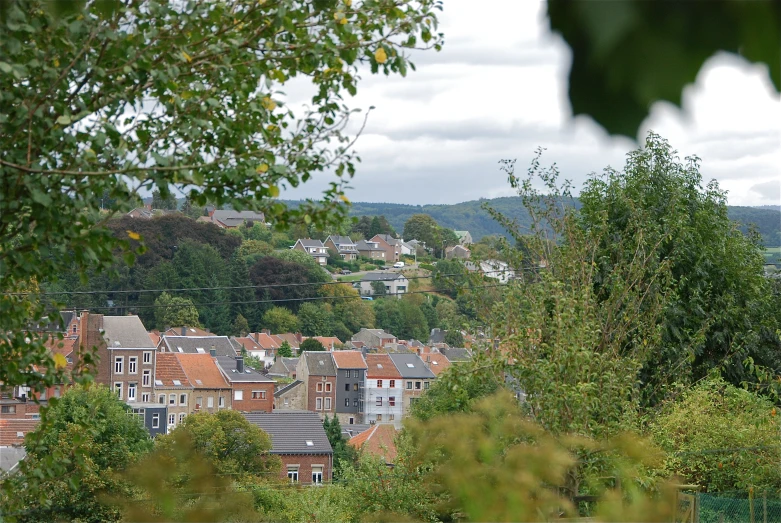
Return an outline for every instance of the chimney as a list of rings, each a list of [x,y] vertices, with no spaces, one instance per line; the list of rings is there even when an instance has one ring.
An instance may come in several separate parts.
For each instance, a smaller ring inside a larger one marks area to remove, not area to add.
[[[236,359],[236,369],[239,373],[243,373],[244,371],[244,360],[242,356],[237,356]]]
[[[187,327],[183,326],[181,328],[181,336],[186,336],[186,328]]]
[[[300,332],[296,332],[298,333],[295,333],[296,340],[300,343],[303,341],[303,337],[301,333]]]
[[[211,349],[210,347],[209,353],[211,357],[216,357],[216,349],[214,344],[212,344]]]
[[[267,335],[271,335],[271,331],[268,329],[263,329],[262,332]]]

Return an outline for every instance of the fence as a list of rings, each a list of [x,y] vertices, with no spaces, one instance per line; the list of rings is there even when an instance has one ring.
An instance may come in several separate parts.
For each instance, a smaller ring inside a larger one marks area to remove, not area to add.
[[[732,493],[699,493],[695,494],[697,500],[693,518],[686,520],[698,523],[758,523],[781,522],[781,500],[776,492],[734,492]]]

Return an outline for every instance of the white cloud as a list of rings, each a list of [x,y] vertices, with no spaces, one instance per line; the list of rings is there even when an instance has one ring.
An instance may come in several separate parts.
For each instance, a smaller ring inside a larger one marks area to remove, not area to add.
[[[348,196],[355,201],[390,201],[419,204],[447,203],[512,194],[496,162],[504,158],[517,158],[518,170],[525,170],[537,146],[547,147],[543,161],[557,163],[563,176],[574,181],[577,189],[589,172],[600,171],[607,166],[622,167],[624,154],[637,145],[626,139],[611,138],[589,118],[573,118],[566,94],[570,52],[562,40],[548,31],[543,3],[502,0],[481,3],[464,0],[448,0],[439,26],[447,39],[443,51],[413,55],[418,69],[405,78],[373,76],[366,71],[357,96],[348,102],[356,107],[376,106],[356,147],[362,159]],[[781,100],[771,87],[765,67],[751,65],[738,57],[724,54],[707,61],[695,84],[685,89],[683,111],[663,102],[655,104],[639,135],[651,129],[666,137],[682,156],[697,154],[702,160],[703,179],[715,178],[729,193],[730,204],[743,205],[771,204],[772,194],[762,188],[781,177]],[[316,196],[331,176],[318,174],[313,181],[283,197]],[[303,89],[287,89],[293,101],[304,95]]]

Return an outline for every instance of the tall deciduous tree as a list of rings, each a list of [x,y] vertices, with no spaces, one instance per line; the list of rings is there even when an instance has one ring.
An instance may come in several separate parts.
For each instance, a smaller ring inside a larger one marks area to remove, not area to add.
[[[300,331],[304,336],[331,336],[334,319],[334,315],[329,306],[307,302],[302,305],[299,309],[298,315]]]
[[[307,338],[299,345],[300,351],[324,351],[326,350],[323,344],[319,340],[312,338]]]
[[[43,381],[27,371],[34,363],[44,377],[57,371],[41,339],[25,328],[44,317],[51,304],[44,300],[5,293],[29,292],[33,283],[75,266],[78,272],[110,265],[118,249],[129,254],[130,241],[141,238],[132,227],[118,240],[104,226],[106,218],[98,212],[104,194],[119,202],[132,202],[138,191],[156,189],[167,199],[173,186],[186,187],[193,205],[230,203],[236,208],[261,208],[275,221],[323,222],[344,216],[342,176],[353,176],[355,155],[345,125],[352,110],[342,97],[357,92],[360,64],[367,64],[373,73],[406,75],[409,65],[405,48],[442,46],[435,13],[442,5],[434,0],[364,3],[358,9],[341,2],[292,3],[285,0],[262,2],[240,0],[216,3],[124,2],[84,2],[58,17],[43,1],[4,3],[0,28],[0,106],[9,108],[0,121],[0,246],[0,301],[0,355],[19,364],[0,367],[0,382],[40,386]],[[326,169],[338,175],[325,191],[323,203],[307,201],[291,210],[276,200],[282,185],[295,185]],[[285,107],[279,88],[296,78],[306,78],[314,88],[312,98],[301,112]]]
[[[200,327],[200,323],[198,311],[191,299],[187,298],[172,296],[165,291],[154,301],[155,311],[155,319],[156,327],[161,330],[169,327],[180,326],[189,326]]]
[[[263,315],[261,323],[262,327],[269,330],[273,333],[280,333],[295,332],[299,329],[298,317],[285,307],[270,307]]]

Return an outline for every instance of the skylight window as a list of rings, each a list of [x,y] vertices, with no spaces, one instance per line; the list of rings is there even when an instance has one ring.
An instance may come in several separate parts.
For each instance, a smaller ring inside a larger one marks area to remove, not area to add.
[[[190,330],[193,334],[194,333],[197,331],[193,328],[190,328]]]
[[[195,380],[198,385],[202,385],[202,381],[199,379],[197,379]]]
[[[309,447],[314,446],[314,444],[312,440],[306,440],[306,445]]]
[[[183,351],[182,347],[177,347],[178,352],[182,353]]]
[[[406,364],[408,368],[414,368],[414,364],[412,363],[408,363]]]
[[[204,354],[205,354],[205,349],[203,348],[196,348],[197,353]]]
[[[181,381],[179,380],[173,380],[173,385],[177,386],[181,386]]]
[[[162,380],[160,380],[156,379],[155,381],[155,385],[158,386],[163,386],[163,384]]]
[[[433,366],[434,365],[438,365],[438,362],[436,361],[432,361]]]

